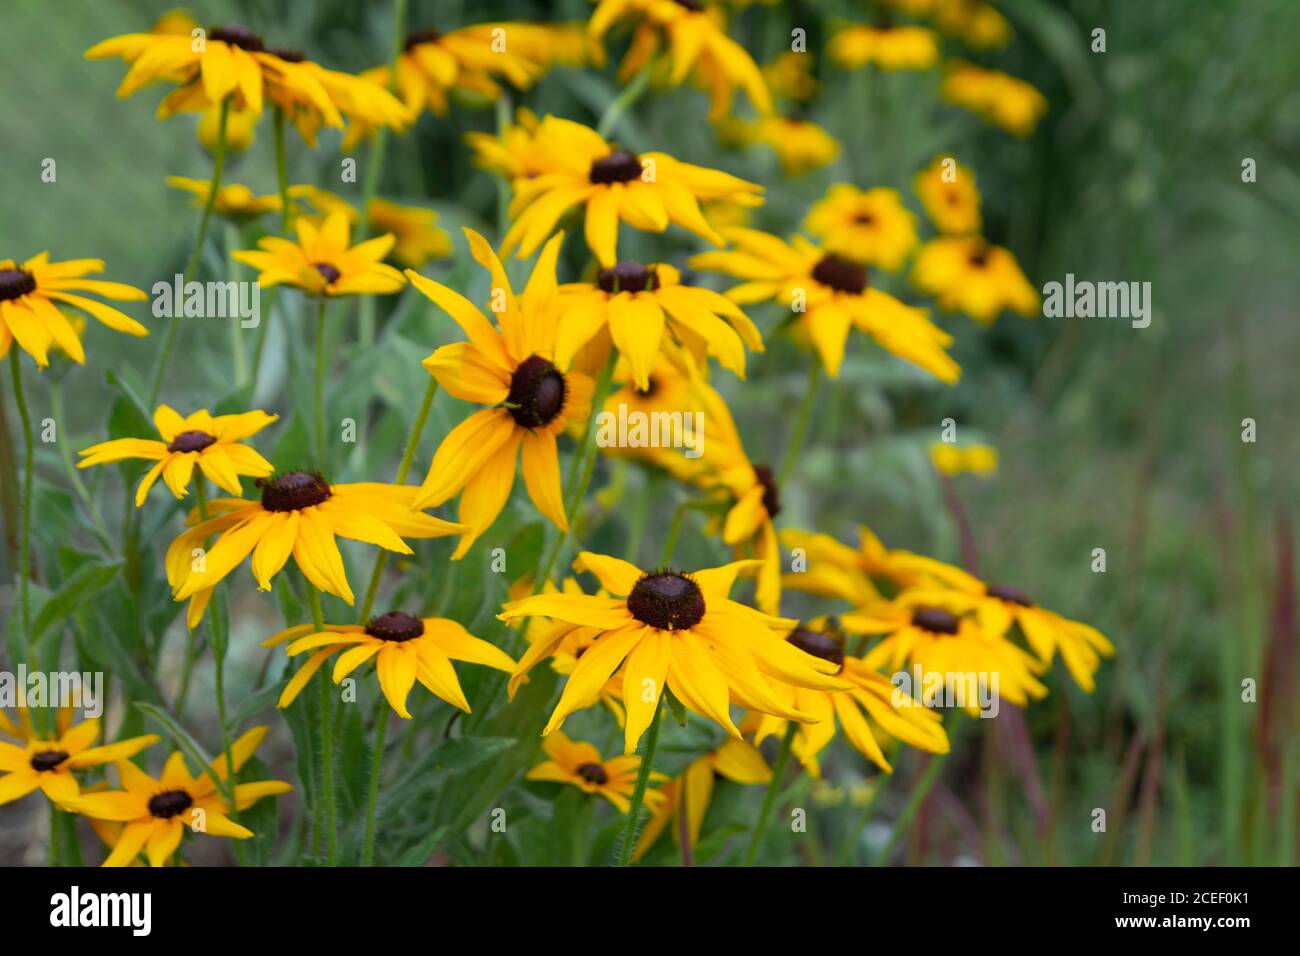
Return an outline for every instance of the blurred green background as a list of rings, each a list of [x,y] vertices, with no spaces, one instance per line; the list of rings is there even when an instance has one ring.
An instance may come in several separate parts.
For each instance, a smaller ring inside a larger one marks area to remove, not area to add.
[[[796,2],[738,10],[731,31],[761,63],[775,57],[793,25],[806,27],[824,90],[809,114],[846,145],[836,164],[794,180],[783,177],[771,152],[725,150],[706,122],[703,96],[685,89],[645,97],[616,130],[621,142],[726,170],[769,186],[755,225],[788,234],[831,182],[895,186],[919,213],[910,178],[940,151],[977,171],[988,237],[1014,251],[1034,286],[1065,278],[1152,282],[1155,318],[1145,330],[1121,321],[1003,317],[991,331],[950,315],[964,377],[954,389],[936,385],[853,337],[841,378],[823,388],[779,525],[822,530],[852,541],[861,522],[891,545],[958,561],[958,532],[925,452],[951,416],[963,440],[993,443],[1002,455],[997,476],[955,480],[985,577],[1021,586],[1053,610],[1096,624],[1119,648],[1089,697],[1053,672],[1051,697],[1018,719],[985,722],[982,741],[965,741],[912,832],[905,858],[914,862],[1067,863],[1291,863],[1295,850],[1297,679],[1294,549],[1300,406],[1300,166],[1300,5],[1288,0],[1249,3],[1006,0],[998,5],[1017,30],[1007,50],[971,57],[1031,81],[1052,104],[1034,137],[1019,142],[937,99],[937,74],[845,75],[819,56],[836,18],[870,20],[871,3]],[[145,29],[173,3],[9,0],[0,44],[0,257],[106,258],[106,277],[147,288],[181,270],[198,220],[188,195],[164,187],[166,175],[209,176],[190,116],[156,122],[157,91],[116,100],[121,63],[84,61],[82,51],[106,36]],[[389,480],[424,381],[418,360],[456,334],[423,300],[381,304],[381,349],[363,356],[350,347],[351,308],[338,308],[336,406],[362,408],[366,446],[346,464],[344,477]],[[496,234],[497,180],[471,166],[463,132],[494,127],[493,111],[455,108],[447,119],[424,115],[411,135],[390,140],[380,195],[437,209],[459,256],[421,270],[453,284],[482,281],[465,262],[460,223]],[[388,59],[389,3],[216,1],[188,5],[200,22],[241,22],[334,68],[358,72]],[[113,393],[104,372],[144,382],[158,341],[123,338],[91,323],[87,366],[28,377],[37,419],[50,415],[56,382],[63,402],[59,441],[74,451],[102,438]],[[752,360],[749,384],[714,377],[730,400],[753,460],[779,461],[805,381],[806,358],[780,339]],[[184,410],[217,403],[231,391],[226,327],[185,326],[162,400]],[[58,443],[38,449],[37,555],[92,540],[67,484]],[[255,400],[285,417],[275,432],[291,443],[290,410],[310,407],[294,372],[301,315],[282,301]],[[559,68],[512,101],[593,124],[617,89],[612,66],[597,74]],[[586,2],[410,2],[408,25],[444,28],[496,19],[583,20]],[[233,594],[232,696],[252,694],[265,653],[255,643],[279,625],[274,601],[241,586]],[[815,840],[772,834],[771,862],[818,862],[856,812],[828,790]],[[338,182],[338,136],[328,130],[314,153],[290,133],[291,182],[317,182],[357,202],[360,186]],[[262,123],[255,147],[228,167],[227,180],[275,192],[270,124]],[[464,407],[440,394],[415,463],[417,476]],[[1,809],[0,860],[19,863],[32,851],[17,807]],[[624,232],[624,242],[677,262],[698,247],[682,232],[649,238]],[[657,485],[642,559],[652,562],[677,499]],[[86,476],[111,528],[121,523],[119,476]],[[464,570],[448,597],[488,628],[492,591],[466,591]],[[465,563],[471,564],[534,520],[520,503]],[[859,755],[841,750],[826,775],[848,789],[865,774]],[[678,554],[687,563],[717,563],[721,549],[688,530]],[[627,525],[614,519],[592,535],[593,549],[623,553]],[[209,673],[199,672],[189,720],[198,729],[212,710]],[[154,493],[159,548],[178,526],[169,497]],[[886,834],[907,789],[893,784],[880,804]],[[274,768],[293,758],[285,734],[262,757]],[[209,250],[208,271],[224,273],[219,228]],[[1089,51],[1095,27],[1107,30],[1107,53]],[[1095,807],[1108,809],[1107,833],[1090,828]],[[899,761],[904,782],[920,771],[912,753]],[[1106,574],[1090,571],[1095,547],[1107,551]],[[41,182],[43,159],[57,161],[57,183]],[[1242,419],[1255,419],[1257,442],[1242,443]],[[1257,182],[1241,182],[1244,158],[1256,160]],[[1258,683],[1256,702],[1242,702],[1242,680]],[[768,330],[780,317],[759,307],[753,316]],[[635,474],[624,501],[650,492]],[[7,427],[16,427],[6,387]]]

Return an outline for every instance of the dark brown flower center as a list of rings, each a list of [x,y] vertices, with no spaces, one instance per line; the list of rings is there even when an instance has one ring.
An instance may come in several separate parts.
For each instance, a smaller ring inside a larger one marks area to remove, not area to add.
[[[306,61],[306,54],[299,50],[281,48],[268,51],[273,55],[286,62],[295,63],[300,63]]]
[[[183,790],[173,790],[160,793],[150,798],[147,806],[150,813],[153,817],[161,819],[170,819],[182,813],[193,805],[193,799],[189,793]]]
[[[813,280],[840,292],[859,295],[863,293],[868,285],[867,274],[864,267],[834,254],[828,254],[816,264],[812,272]]]
[[[615,150],[606,156],[594,161],[589,171],[589,181],[594,184],[608,184],[633,181],[642,176],[642,162],[636,154],[622,150]]]
[[[332,493],[328,483],[321,474],[314,472],[288,472],[269,479],[257,479],[256,484],[262,490],[261,502],[264,509],[275,512],[296,511],[319,504],[329,499]]]
[[[368,635],[387,641],[399,643],[411,640],[424,634],[425,629],[423,620],[400,611],[390,611],[371,620],[366,626],[365,630]]]
[[[327,284],[331,284],[337,281],[341,275],[340,271],[330,263],[322,262],[316,262],[312,264],[319,274],[325,279]]]
[[[856,214],[853,220],[856,224],[865,226],[871,224],[875,221],[873,216],[869,213],[864,212]]]
[[[697,0],[676,0],[676,3],[680,6],[692,12],[703,12],[703,5]]]
[[[0,273],[0,302],[15,299],[35,291],[36,287],[36,282],[33,276],[24,270],[12,269],[2,269]]]
[[[612,268],[600,271],[597,281],[599,288],[608,293],[654,291],[659,287],[659,280],[655,269],[632,261],[621,261]]]
[[[770,518],[774,518],[781,512],[781,505],[778,485],[770,467],[764,464],[756,464],[754,468],[755,475],[763,490],[762,503]]]
[[[516,423],[524,428],[531,429],[546,426],[556,418],[563,408],[567,389],[564,377],[549,360],[533,354],[518,366],[513,375],[507,399],[508,408]]]
[[[40,752],[33,755],[30,760],[30,764],[33,769],[39,772],[51,771],[70,758],[68,752],[57,750]]]
[[[705,615],[706,606],[700,587],[687,575],[670,570],[644,574],[637,582],[626,600],[628,609],[637,620],[660,630],[673,630],[688,629],[699,623]]]
[[[979,268],[984,268],[988,264],[990,257],[990,247],[987,245],[981,245],[971,252],[968,258],[969,263],[972,267]]]
[[[178,433],[167,447],[169,452],[175,453],[198,452],[215,443],[217,439],[213,436],[205,432],[197,430],[193,430]]]
[[[788,635],[787,641],[801,650],[813,656],[832,662],[842,668],[844,659],[844,645],[832,635],[799,625]]]
[[[404,50],[408,52],[414,47],[421,44],[436,42],[441,38],[441,34],[437,30],[430,28],[423,28],[409,33],[406,38],[404,46]]]
[[[912,623],[916,626],[933,633],[952,635],[957,634],[959,622],[957,617],[946,611],[935,608],[922,607],[913,610]]]
[[[1027,607],[1033,606],[1034,602],[1030,599],[1026,593],[1017,588],[1005,585],[990,585],[985,589],[988,595],[1005,601]]]
[[[601,764],[595,763],[585,763],[577,768],[576,773],[586,781],[595,785],[600,786],[607,784],[609,778],[606,770]]]
[[[224,26],[211,28],[208,34],[209,39],[220,41],[247,51],[259,52],[264,50],[264,41],[260,36],[248,28],[237,24],[232,24]]]

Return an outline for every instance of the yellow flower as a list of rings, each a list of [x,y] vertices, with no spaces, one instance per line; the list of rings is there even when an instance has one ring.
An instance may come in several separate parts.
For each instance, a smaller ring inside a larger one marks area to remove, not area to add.
[[[718,6],[689,0],[600,0],[589,21],[589,29],[593,36],[601,39],[618,21],[627,20],[636,24],[629,52],[620,67],[620,81],[627,82],[663,50],[668,64],[667,83],[675,87],[690,77],[710,92],[710,119],[717,119],[730,112],[735,88],[743,89],[751,104],[761,113],[771,112],[771,99],[761,71],[748,52],[725,32],[724,18]]]
[[[57,805],[66,809],[82,792],[73,772],[131,758],[160,739],[155,735],[144,735],[101,746],[92,746],[101,732],[99,719],[89,719],[70,727],[72,713],[69,709],[60,712],[57,738],[47,740],[36,736],[25,708],[19,711],[25,725],[21,730],[2,714],[0,729],[24,741],[25,747],[0,741],[0,805],[15,801],[38,789]]]
[[[803,118],[769,115],[759,118],[754,125],[753,141],[765,144],[775,151],[784,172],[791,176],[797,176],[830,164],[838,157],[840,150],[839,141],[821,127]]]
[[[943,310],[964,312],[983,325],[991,325],[1004,309],[1011,309],[1027,317],[1036,316],[1041,308],[1039,294],[1026,278],[1012,253],[977,236],[964,237],[940,237],[925,243],[918,252],[911,276],[912,283],[922,292],[935,297]]]
[[[1084,623],[1070,620],[1038,605],[1023,590],[1005,585],[990,585],[956,567],[928,558],[914,555],[909,563],[919,571],[931,577],[939,587],[931,585],[933,594],[952,603],[954,607],[974,612],[988,634],[1005,635],[1015,622],[1043,667],[1049,666],[1058,651],[1076,683],[1086,692],[1091,693],[1095,685],[1093,676],[1100,667],[1100,658],[1114,656],[1114,646],[1100,631]],[[926,600],[927,592],[924,585],[916,589],[917,600]]]
[[[1047,695],[1047,689],[1036,677],[1043,667],[1034,657],[1001,635],[990,631],[978,618],[965,612],[968,605],[957,592],[930,589],[904,590],[887,602],[876,602],[840,618],[844,631],[855,634],[879,634],[884,636],[861,658],[865,667],[896,673],[908,662],[919,670],[922,687],[932,682],[954,695],[954,700],[972,714],[980,710],[980,679],[989,681],[987,692],[1020,707]]]
[[[557,358],[556,339],[560,310],[555,274],[562,233],[547,243],[522,294],[516,298],[500,260],[483,237],[467,227],[465,231],[474,259],[491,273],[498,328],[468,299],[451,289],[408,270],[412,284],[456,321],[470,341],[441,346],[423,362],[424,366],[454,398],[491,407],[474,413],[449,432],[438,448],[416,502],[419,507],[441,504],[460,492],[459,516],[468,528],[452,557],[459,560],[500,514],[513,488],[517,461],[521,460],[526,491],[538,510],[562,530],[567,530],[556,439],[568,423],[587,419],[594,384],[589,377],[572,372]]]
[[[373,657],[381,690],[394,711],[404,719],[412,718],[405,704],[416,679],[436,696],[467,713],[471,711],[451,662],[460,661],[480,664],[506,672],[514,671],[515,661],[493,645],[470,634],[456,621],[434,617],[420,618],[395,610],[373,618],[365,625],[327,625],[319,633],[312,623],[286,628],[263,643],[264,648],[290,642],[286,652],[291,657],[314,651],[283,690],[277,706],[288,707],[323,663],[332,655],[340,654],[333,669],[333,681],[337,684]]]
[[[802,721],[810,718],[780,701],[769,680],[827,689],[844,687],[843,683],[826,675],[834,668],[782,642],[771,629],[793,627],[793,622],[763,614],[727,598],[738,573],[752,569],[757,562],[744,561],[691,573],[664,570],[646,572],[620,559],[583,551],[573,566],[593,574],[613,597],[567,594],[539,594],[507,603],[499,616],[504,622],[538,615],[602,630],[600,638],[580,657],[542,734],[552,733],[623,665],[623,701],[626,712],[625,751],[631,754],[654,716],[665,687],[689,710],[717,723],[734,736],[741,736],[729,714],[729,703]],[[515,673],[522,673],[527,662],[522,661]]]
[[[432,258],[448,257],[452,250],[450,238],[446,231],[437,226],[438,216],[433,210],[404,206],[376,197],[368,205],[368,219],[371,232],[392,234],[396,241],[391,253],[393,259],[403,266],[417,269],[423,266]]]
[[[530,256],[553,233],[560,218],[573,206],[585,206],[585,238],[603,268],[610,268],[617,262],[616,245],[620,220],[640,230],[662,233],[673,222],[719,246],[723,239],[708,225],[699,207],[701,201],[725,200],[752,206],[761,204],[761,187],[720,171],[683,163],[662,152],[637,155],[610,145],[595,131],[572,121],[547,116],[538,126],[533,143],[541,172],[531,178],[515,179],[510,210],[512,221],[501,250],[506,255],[517,248],[520,259]]]
[[[820,777],[818,755],[834,738],[837,723],[851,745],[887,774],[893,769],[881,748],[879,737],[888,742],[895,739],[930,753],[947,753],[950,746],[939,715],[896,689],[892,682],[864,660],[845,654],[843,634],[828,622],[819,621],[794,628],[785,639],[801,650],[840,666],[839,676],[852,685],[850,690],[828,691],[778,686],[778,692],[787,695],[792,706],[818,716],[818,723],[799,725],[791,750],[813,777]],[[765,715],[758,720],[754,740],[757,745],[769,736],[784,736],[788,721]]]
[[[723,272],[747,281],[726,293],[741,306],[769,299],[794,309],[798,329],[810,339],[830,377],[838,376],[851,326],[873,337],[884,349],[928,371],[945,382],[956,382],[961,370],[945,350],[952,337],[929,321],[927,310],[909,306],[889,294],[869,286],[866,268],[823,250],[799,235],[789,242],[753,229],[731,228],[722,232],[736,246],[732,251],[700,253],[689,260],[693,268]]]
[[[147,336],[147,328],[117,310],[73,291],[88,292],[119,301],[141,301],[147,299],[146,292],[122,283],[88,279],[82,277],[103,271],[103,260],[82,259],[51,263],[46,251],[18,265],[14,260],[0,260],[0,357],[6,356],[14,341],[43,368],[48,366],[48,351],[55,344],[80,365],[84,362],[84,350],[78,332],[55,303],[61,303],[85,312],[113,330],[136,336]]]
[[[928,17],[946,34],[960,38],[967,46],[977,50],[997,49],[1006,45],[1012,33],[1011,26],[1004,16],[991,4],[982,0],[889,0],[893,6],[907,9],[915,15]]]
[[[1023,137],[1030,135],[1049,107],[1046,98],[1030,84],[1000,71],[985,69],[964,61],[951,61],[946,68],[940,94],[945,100],[975,113],[986,121],[1003,129],[1014,136]]]
[[[378,236],[354,246],[350,245],[348,219],[343,213],[329,214],[319,228],[307,218],[299,217],[293,222],[298,238],[297,242],[274,236],[266,236],[258,242],[260,250],[239,250],[232,253],[232,257],[259,270],[258,282],[263,286],[289,284],[315,296],[338,296],[356,294],[391,294],[399,291],[405,284],[402,273],[382,262],[397,240],[390,234]]]
[[[770,782],[771,772],[758,749],[747,741],[729,738],[717,748],[694,760],[680,776],[664,784],[661,791],[665,798],[651,809],[651,815],[640,834],[633,859],[640,860],[670,824],[674,843],[680,847],[682,833],[681,816],[684,810],[686,817],[685,828],[689,847],[694,848],[697,844],[713,791],[715,774],[742,785],[762,785]]]
[[[995,448],[985,445],[975,445],[961,448],[949,443],[939,442],[931,445],[929,451],[931,461],[935,468],[943,474],[951,476],[967,472],[984,475],[996,472],[998,465],[998,454]]]
[[[804,229],[821,240],[826,251],[852,261],[874,266],[893,272],[900,268],[917,244],[916,216],[903,205],[901,198],[895,190],[884,188],[862,190],[855,186],[841,183],[831,187],[823,199],[813,206],[805,220]]]
[[[542,746],[549,759],[529,770],[526,776],[529,780],[571,784],[590,794],[598,794],[608,800],[621,813],[626,814],[630,809],[630,801],[642,759],[637,756],[618,756],[603,761],[598,750],[589,743],[570,740],[563,732],[557,731],[544,740]],[[652,811],[664,801],[663,794],[653,789],[647,789],[644,794],[644,805]],[[648,778],[653,782],[667,780],[666,775],[652,771]]]
[[[281,197],[277,194],[257,197],[250,188],[241,184],[231,184],[219,187],[214,206],[214,212],[237,221],[247,221],[281,209]],[[177,176],[168,176],[166,182],[168,186],[194,194],[194,205],[199,208],[205,208],[211,187],[210,181]]]
[[[910,561],[916,556],[904,550],[886,548],[877,536],[867,527],[859,526],[859,547],[854,548],[827,534],[787,529],[780,533],[781,543],[793,553],[797,551],[805,564],[805,570],[788,573],[782,577],[782,586],[828,598],[845,600],[857,606],[867,605],[881,598],[873,579],[887,580],[894,588],[906,587],[924,579]]]
[[[475,165],[511,181],[531,178],[545,171],[544,157],[536,147],[535,142],[539,121],[533,111],[520,106],[516,111],[514,123],[505,123],[499,133],[469,132],[463,136],[474,152],[473,161]]]
[[[813,56],[805,52],[786,51],[763,67],[763,75],[769,88],[780,97],[797,102],[806,102],[815,98],[821,86],[813,74]]]
[[[292,555],[300,569],[315,588],[355,603],[335,536],[370,543],[401,555],[414,553],[402,538],[436,538],[464,532],[466,528],[420,512],[414,507],[417,487],[364,482],[332,485],[319,473],[289,472],[258,481],[261,499],[219,498],[208,502],[208,519],[195,524],[176,538],[167,550],[166,572],[177,601],[209,591],[252,553],[252,571],[260,590],[271,590],[271,581]],[[198,562],[192,557],[193,549],[202,547],[211,535],[220,535]]]
[[[832,36],[828,46],[828,55],[841,69],[854,70],[870,63],[882,70],[922,70],[932,68],[939,59],[939,40],[931,30],[917,26],[883,23],[875,26],[850,25],[841,28]]]
[[[129,866],[143,850],[152,866],[164,866],[179,847],[186,827],[197,833],[247,840],[255,834],[229,818],[230,809],[206,771],[191,777],[181,752],[173,752],[157,780],[124,758],[116,763],[123,790],[85,794],[70,804],[72,809],[87,817],[126,824],[104,867]],[[291,792],[293,788],[288,782],[269,780],[234,785],[235,811],[247,809],[265,797]],[[267,734],[267,727],[254,727],[231,745],[232,763],[236,774],[251,757]],[[222,782],[228,778],[226,758],[223,753],[211,762],[212,771]]]
[[[602,330],[607,329],[615,346],[628,362],[638,387],[647,388],[651,371],[667,340],[678,342],[702,364],[707,353],[743,379],[745,375],[745,348],[763,352],[762,338],[756,326],[735,303],[715,291],[682,283],[679,271],[670,265],[623,261],[600,271],[594,284],[580,283],[562,285],[559,290],[563,319],[556,345],[561,361],[573,356]]]
[[[915,176],[914,188],[928,215],[940,232],[957,235],[978,233],[982,225],[980,206],[980,195],[976,187],[974,170],[956,163],[954,158],[941,156]]]
[[[184,418],[167,405],[160,405],[153,415],[161,440],[126,438],[103,442],[78,452],[84,459],[77,464],[79,468],[137,458],[157,462],[141,480],[135,495],[136,507],[142,506],[149,491],[160,475],[177,499],[187,497],[189,483],[195,464],[217,486],[234,495],[242,495],[241,476],[260,478],[273,474],[274,467],[255,450],[241,442],[279,418],[261,411],[214,416],[204,408]]]

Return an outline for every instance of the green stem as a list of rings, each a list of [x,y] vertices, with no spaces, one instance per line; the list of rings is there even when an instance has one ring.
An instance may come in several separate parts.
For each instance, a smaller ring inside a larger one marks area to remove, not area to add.
[[[438,389],[437,380],[431,377],[419,410],[408,437],[405,449],[395,479],[395,484],[404,485],[409,472],[425,425]],[[388,560],[389,551],[379,549],[359,615],[359,620],[362,624],[367,621],[372,610],[382,576]]]
[[[815,353],[811,358],[811,364],[804,397],[799,409],[796,422],[778,478],[778,483],[783,486],[791,475],[806,436],[816,396],[820,385],[821,363]]]
[[[636,841],[638,818],[643,804],[659,736],[659,731],[664,705],[661,695],[647,733],[645,746],[626,817],[618,861],[620,867],[628,867]]]
[[[213,155],[213,172],[209,190],[196,239],[182,275],[182,285],[195,273],[201,260],[202,252],[220,188],[223,173],[226,147],[227,123],[230,106],[230,97],[222,101],[217,139]],[[179,329],[181,314],[175,307],[165,331],[149,394],[148,407],[153,408],[157,403],[163,381]]]
[[[910,795],[907,803],[891,831],[889,838],[885,846],[872,863],[875,867],[886,864],[907,832],[922,803],[938,778],[946,759],[946,755],[932,756],[929,759],[927,770]]]
[[[796,721],[789,721],[777,758],[772,770],[772,775],[760,813],[754,829],[744,863],[745,867],[752,867],[756,861],[769,822],[775,806],[785,768],[790,758],[793,742],[799,727]]]
[[[292,207],[290,203],[285,140],[285,130],[286,118],[282,109],[277,106],[274,111],[274,122],[273,122],[277,179],[282,206],[282,230],[288,239],[288,233],[292,218]]]
[[[60,451],[60,456],[70,483],[84,506],[91,520],[96,535],[107,554],[112,554],[115,549],[97,502],[89,493],[71,457],[71,443],[66,442],[56,442]],[[65,421],[64,408],[62,398],[62,387],[57,381],[51,384],[51,404],[54,420],[60,423]]]
[[[597,449],[595,420],[610,393],[617,354],[612,348],[609,357],[596,384],[590,414],[585,427],[582,440],[576,450],[568,481],[565,508],[565,513],[570,525],[574,522],[577,510],[585,495],[593,473]],[[555,535],[554,541],[541,560],[533,584],[534,593],[541,592],[569,535],[565,530]]]
[[[18,580],[19,631],[21,636],[23,657],[31,667],[30,597],[29,584],[31,566],[31,552],[30,547],[34,462],[34,441],[30,413],[22,380],[21,357],[23,350],[12,343],[9,351],[13,390],[22,428],[25,452],[21,496],[21,510],[18,561],[16,569]]]
[[[336,866],[338,857],[338,842],[333,759],[333,731],[330,717],[332,698],[328,668],[322,668],[320,674],[320,716],[322,776],[322,797],[324,804],[324,827],[326,832],[328,849],[327,862],[328,866]],[[308,581],[307,590],[314,628],[319,632],[325,630],[319,591]]]
[[[381,694],[377,702],[375,713],[375,734],[371,760],[371,772],[368,791],[362,862],[362,867],[369,867],[373,864],[376,823],[377,802],[382,780],[382,769],[387,727],[389,720],[387,699]]]
[[[240,388],[247,382],[248,369],[242,335],[242,320],[237,319],[230,322],[230,346],[235,387]],[[232,223],[228,223],[224,231],[228,266],[228,281],[235,282],[239,275],[239,264],[231,254],[239,245],[237,227]]]
[[[314,400],[315,404],[315,431],[318,465],[322,470],[326,469],[327,462],[326,443],[324,385],[326,360],[325,355],[325,336],[326,330],[325,321],[326,299],[322,294],[318,303],[316,323],[315,372]]]
[[[865,803],[856,822],[841,845],[834,865],[841,866],[847,866],[852,863],[853,852],[858,843],[861,833],[866,826],[889,778],[877,780],[875,788]]]
[[[615,125],[622,116],[641,96],[647,87],[654,64],[652,60],[644,66],[613,100],[609,103],[598,122],[597,131],[602,138],[607,138]]]

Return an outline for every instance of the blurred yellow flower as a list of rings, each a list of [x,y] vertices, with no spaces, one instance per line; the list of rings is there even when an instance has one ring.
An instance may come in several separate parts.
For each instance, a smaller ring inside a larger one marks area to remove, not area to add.
[[[820,126],[804,118],[767,115],[758,119],[753,126],[753,141],[769,146],[775,152],[786,175],[797,176],[828,165],[836,160],[841,148],[838,140]]]
[[[995,448],[985,445],[978,445],[959,447],[949,443],[938,442],[930,445],[929,456],[934,467],[943,474],[952,476],[964,473],[987,475],[997,471],[998,463],[998,454]]]
[[[976,186],[974,171],[948,156],[939,156],[914,178],[914,188],[932,222],[942,233],[960,235],[980,232],[982,224],[980,205],[980,195]]]
[[[227,115],[225,148],[229,152],[244,152],[251,148],[255,141],[256,126],[260,118],[259,114],[250,109],[231,108]],[[201,114],[196,132],[200,143],[209,154],[214,154],[220,135],[221,104],[208,106]]]
[[[1040,308],[1040,294],[1027,280],[1011,252],[978,236],[964,237],[939,237],[924,244],[918,253],[911,276],[912,283],[923,293],[935,296],[941,309],[964,312],[983,325],[991,325],[1004,309],[1011,309],[1027,317],[1037,316]]]
[[[250,220],[281,209],[281,197],[277,194],[257,197],[249,187],[239,184],[230,184],[219,187],[214,206],[214,213],[238,221]],[[211,181],[178,176],[168,176],[165,182],[168,186],[191,193],[194,197],[193,205],[200,209],[206,206],[211,188]]]
[[[819,238],[827,251],[853,261],[896,272],[917,245],[916,215],[904,206],[897,191],[886,188],[860,189],[854,185],[840,183],[831,187],[823,198],[812,207],[803,225],[807,232]]]
[[[981,68],[965,61],[955,60],[947,64],[940,94],[945,100],[975,113],[986,121],[1018,137],[1029,136],[1049,108],[1045,97],[1029,83],[999,71]]]
[[[786,51],[763,67],[763,75],[771,91],[778,96],[790,101],[802,103],[814,99],[818,93],[820,85],[813,73],[814,58],[810,53],[804,52]]]
[[[939,41],[933,31],[919,26],[883,24],[873,26],[848,25],[835,32],[828,45],[828,55],[841,69],[854,70],[870,63],[881,70],[922,70],[932,68],[939,59]]]

